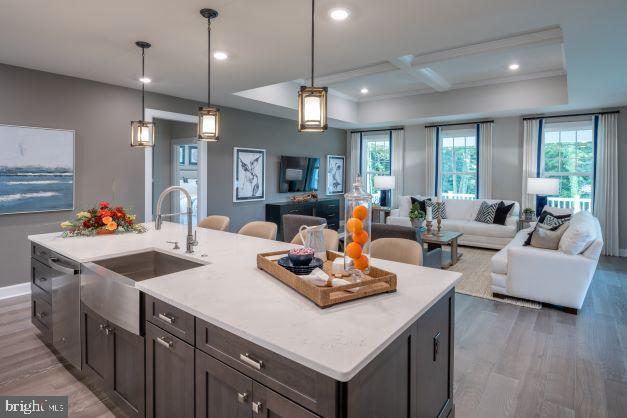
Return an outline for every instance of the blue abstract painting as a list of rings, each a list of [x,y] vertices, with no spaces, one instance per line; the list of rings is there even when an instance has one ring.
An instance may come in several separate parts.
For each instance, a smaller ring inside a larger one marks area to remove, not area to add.
[[[4,125],[0,125],[0,214],[70,210],[74,210],[74,131]]]

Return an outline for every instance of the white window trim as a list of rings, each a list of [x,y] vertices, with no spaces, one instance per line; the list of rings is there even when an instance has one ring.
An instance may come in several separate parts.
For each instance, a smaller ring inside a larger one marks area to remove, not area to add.
[[[443,197],[450,193],[454,195],[462,195],[462,194],[449,191],[444,191],[444,184],[443,180],[446,175],[465,175],[474,176],[475,178],[476,187],[478,187],[477,180],[478,172],[478,168],[474,171],[458,171],[444,172],[444,160],[443,156],[444,146],[444,139],[453,138],[458,138],[462,137],[467,138],[474,138],[475,142],[475,149],[477,146],[476,130],[474,128],[468,127],[469,128],[445,130],[441,132],[440,137],[439,158],[441,162],[440,187]],[[452,166],[455,166],[454,161]],[[464,148],[468,148],[466,145]],[[475,197],[476,195],[476,189],[475,191]]]

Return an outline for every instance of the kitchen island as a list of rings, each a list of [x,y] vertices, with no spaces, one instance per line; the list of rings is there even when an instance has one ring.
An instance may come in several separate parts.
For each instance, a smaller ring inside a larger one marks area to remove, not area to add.
[[[84,266],[99,260],[153,251],[197,262],[200,266],[136,282],[135,287],[141,294],[140,331],[132,334],[91,306],[81,306],[82,372],[95,372],[115,392],[131,393],[126,400],[138,416],[255,416],[314,417],[452,416],[452,399],[454,287],[461,274],[374,259],[372,265],[397,273],[397,292],[375,296],[322,309],[256,267],[256,254],[293,248],[290,244],[198,228],[198,245],[192,255],[173,249],[172,241],[184,242],[186,226],[165,222],[158,232],[149,224],[147,233],[83,238],[61,238],[59,233],[31,236],[35,263],[43,263],[51,253]],[[107,373],[102,349],[109,335],[124,343],[124,350],[111,354],[113,371]],[[119,364],[128,364],[117,383],[115,366]],[[120,354],[130,352],[133,359],[125,363]],[[50,307],[54,321],[54,299]],[[35,272],[32,286],[38,286]]]

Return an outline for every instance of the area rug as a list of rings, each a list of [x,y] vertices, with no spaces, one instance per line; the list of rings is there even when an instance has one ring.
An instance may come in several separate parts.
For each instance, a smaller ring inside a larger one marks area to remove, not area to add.
[[[458,251],[464,255],[455,265],[448,268],[448,270],[462,273],[462,280],[456,287],[456,292],[486,299],[537,309],[542,307],[541,303],[520,299],[507,297],[503,299],[493,297],[491,289],[490,267],[490,262],[492,257],[497,251],[486,249],[482,249],[471,247],[459,247]]]

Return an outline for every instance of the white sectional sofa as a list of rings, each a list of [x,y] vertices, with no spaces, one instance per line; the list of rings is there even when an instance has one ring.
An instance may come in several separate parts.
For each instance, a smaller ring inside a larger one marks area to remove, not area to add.
[[[603,238],[598,220],[587,212],[581,212],[572,216],[570,229],[576,222],[579,228],[586,228],[594,238],[579,254],[569,254],[559,250],[542,249],[523,245],[529,234],[533,228],[521,230],[507,246],[494,255],[491,261],[491,269],[492,291],[495,296],[504,295],[537,301],[565,307],[574,314],[581,308],[596,268],[603,245]]]
[[[495,249],[500,249],[506,246],[516,234],[520,210],[520,205],[516,202],[504,200],[505,205],[515,203],[504,225],[480,223],[474,220],[482,201],[486,201],[491,203],[501,201],[482,199],[464,200],[446,199],[447,219],[442,219],[442,229],[449,231],[463,232],[458,241],[459,245],[464,245]],[[399,208],[392,211],[386,222],[393,225],[412,226],[408,216],[411,205],[411,196],[400,196],[399,201]],[[423,201],[424,196],[413,196]]]

